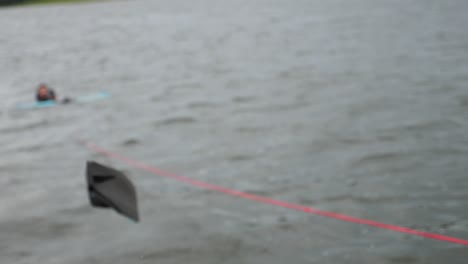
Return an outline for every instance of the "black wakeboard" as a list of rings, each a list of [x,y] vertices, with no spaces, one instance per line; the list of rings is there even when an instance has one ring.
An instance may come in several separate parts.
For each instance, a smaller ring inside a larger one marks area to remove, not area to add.
[[[139,221],[138,207],[137,200],[137,196],[135,188],[131,181],[120,171],[114,169],[97,163],[93,161],[87,161],[87,178],[89,198],[92,206],[100,208],[112,208],[119,213],[137,222]]]

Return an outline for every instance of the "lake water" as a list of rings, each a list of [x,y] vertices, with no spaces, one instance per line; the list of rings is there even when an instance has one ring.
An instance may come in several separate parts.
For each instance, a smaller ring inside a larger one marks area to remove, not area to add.
[[[204,0],[131,0],[85,4],[10,8],[0,10],[0,94],[3,99],[0,111],[0,258],[2,263],[143,263],[252,263],[256,264],[313,263],[466,263],[468,252],[466,247],[311,215],[211,192],[140,170],[87,149],[79,140],[89,140],[109,150],[181,175],[238,190],[320,209],[451,236],[468,239],[468,174],[468,21],[466,1],[404,0],[252,0],[226,1]],[[142,223],[134,224],[111,211],[93,209],[88,204],[84,173],[86,160],[95,160],[125,171],[138,187]],[[110,100],[31,111],[17,111],[14,104],[33,101],[36,84],[48,82],[60,96],[77,96],[106,91],[112,94]]]

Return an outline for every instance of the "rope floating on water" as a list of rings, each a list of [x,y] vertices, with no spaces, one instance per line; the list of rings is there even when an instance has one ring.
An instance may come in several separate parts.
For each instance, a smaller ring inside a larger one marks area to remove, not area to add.
[[[232,196],[240,197],[246,199],[285,208],[303,212],[309,214],[319,215],[322,216],[347,222],[365,225],[411,235],[462,245],[468,245],[468,240],[439,234],[426,232],[395,225],[388,224],[371,220],[355,217],[337,213],[320,210],[315,208],[309,207],[274,199],[239,191],[200,181],[162,170],[139,161],[135,160],[129,158],[107,150],[93,143],[82,141],[89,149],[109,157],[126,163],[131,166],[144,170],[153,174],[169,178],[205,189]]]

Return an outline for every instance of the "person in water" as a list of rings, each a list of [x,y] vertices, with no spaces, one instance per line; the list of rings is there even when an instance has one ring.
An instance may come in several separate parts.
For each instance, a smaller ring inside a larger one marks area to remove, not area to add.
[[[36,97],[36,98],[38,102],[47,101],[51,101],[49,100],[55,101],[56,99],[55,91],[45,84],[40,84],[37,90]]]

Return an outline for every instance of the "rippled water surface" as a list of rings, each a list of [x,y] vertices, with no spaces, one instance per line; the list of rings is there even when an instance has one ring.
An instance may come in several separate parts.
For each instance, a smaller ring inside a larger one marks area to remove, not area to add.
[[[467,189],[468,153],[468,2],[461,0],[440,1],[366,0],[282,0],[196,1],[132,0],[73,5],[11,8],[0,10],[0,94],[3,99],[0,111],[0,258],[2,263],[269,263],[466,263],[468,252],[466,247],[306,214],[211,192],[140,170],[88,150],[78,140],[85,139],[118,153],[179,174],[238,190],[320,209],[451,236],[468,239]],[[86,160],[95,160],[126,171],[138,187],[142,222],[134,224],[112,212],[92,209],[87,202],[84,173]],[[110,99],[89,104],[71,105],[33,111],[17,111],[14,104],[33,101],[35,85],[47,81],[62,96],[78,96],[105,90],[113,95]]]

